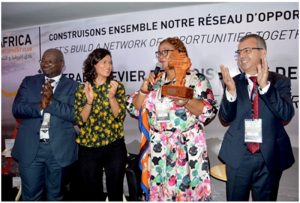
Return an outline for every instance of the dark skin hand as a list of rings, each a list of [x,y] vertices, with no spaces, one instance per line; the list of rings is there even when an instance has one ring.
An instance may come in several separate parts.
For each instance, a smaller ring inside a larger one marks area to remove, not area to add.
[[[48,81],[46,81],[42,88],[42,98],[40,104],[41,109],[44,109],[49,105],[53,95],[53,91],[51,85],[52,84]]]

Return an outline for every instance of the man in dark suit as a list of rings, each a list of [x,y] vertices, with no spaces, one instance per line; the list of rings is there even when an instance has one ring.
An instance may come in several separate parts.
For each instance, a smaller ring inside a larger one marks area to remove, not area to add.
[[[289,168],[294,162],[294,158],[290,141],[284,127],[292,118],[294,114],[294,110],[291,98],[291,83],[289,79],[273,72],[269,71],[266,58],[267,54],[267,47],[264,39],[256,34],[252,34],[244,37],[240,40],[238,48],[236,52],[239,66],[242,72],[233,78],[230,76],[228,68],[221,65],[221,71],[224,83],[226,86],[219,112],[219,116],[220,120],[223,125],[230,125],[225,134],[219,154],[220,159],[225,162],[227,178],[226,187],[227,201],[248,201],[251,192],[253,201],[275,201],[277,198],[279,183],[283,170]]]
[[[61,75],[64,64],[64,58],[62,52],[56,49],[47,49],[44,53],[40,63],[42,74],[25,77],[21,84],[13,104],[12,110],[14,117],[21,120],[16,140],[12,151],[12,155],[18,162],[22,185],[22,200],[41,200],[42,195],[46,193],[46,198],[53,201],[62,200],[63,196],[61,190],[62,187],[63,169],[72,163],[77,159],[77,146],[75,142],[76,132],[74,128],[74,94],[77,87],[77,83]]]

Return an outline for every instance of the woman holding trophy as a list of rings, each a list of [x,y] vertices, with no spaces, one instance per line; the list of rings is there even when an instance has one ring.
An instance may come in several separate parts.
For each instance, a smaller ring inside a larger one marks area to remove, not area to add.
[[[142,188],[145,193],[146,200],[155,201],[200,201],[211,200],[211,183],[209,173],[209,165],[204,127],[207,124],[213,119],[217,112],[217,104],[214,97],[210,83],[203,74],[190,70],[191,64],[185,45],[178,37],[164,39],[160,44],[156,56],[164,71],[157,74],[151,73],[143,82],[139,91],[137,91],[129,97],[127,105],[128,110],[131,114],[139,117],[139,126],[142,134],[141,143],[140,162],[142,170]]]

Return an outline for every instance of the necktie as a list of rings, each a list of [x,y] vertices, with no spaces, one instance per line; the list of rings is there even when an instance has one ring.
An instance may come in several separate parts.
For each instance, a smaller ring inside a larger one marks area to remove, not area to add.
[[[53,90],[54,86],[54,84],[55,80],[53,79],[48,78],[48,80],[47,78],[45,82],[48,82],[49,81]]]
[[[255,76],[251,76],[250,79],[253,83],[253,86],[250,97],[252,102],[252,117],[253,119],[257,119],[258,117],[258,100],[257,83],[257,77]],[[247,148],[251,153],[255,153],[259,151],[260,146],[259,143],[247,143]]]

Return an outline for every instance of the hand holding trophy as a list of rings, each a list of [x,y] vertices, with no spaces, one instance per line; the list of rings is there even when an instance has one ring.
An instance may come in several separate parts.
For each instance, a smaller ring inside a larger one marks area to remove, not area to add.
[[[166,85],[162,86],[162,95],[164,96],[168,96],[185,98],[192,99],[193,97],[193,89],[191,88],[185,87],[185,79],[186,73],[189,69],[191,67],[191,63],[190,58],[185,54],[187,53],[181,53],[177,51],[173,51],[170,56],[169,61],[169,66],[170,68],[174,68],[176,81],[175,80],[175,84]]]

